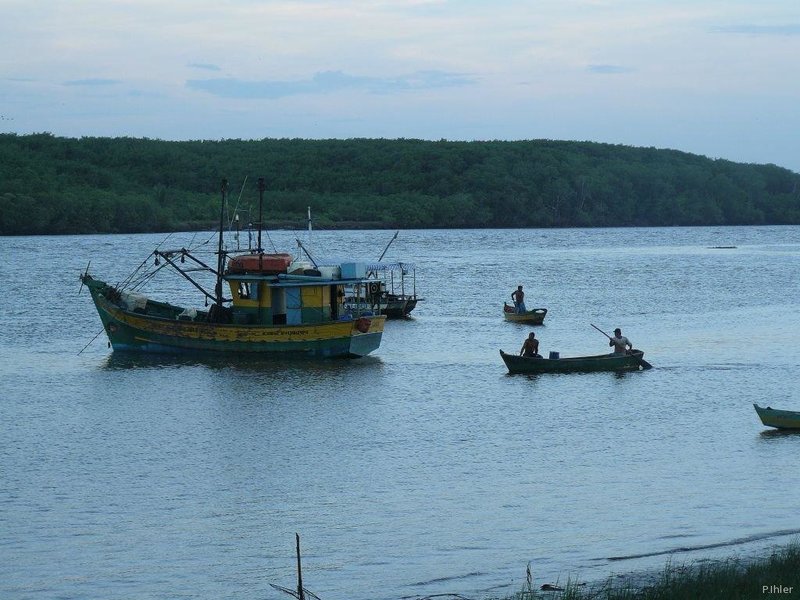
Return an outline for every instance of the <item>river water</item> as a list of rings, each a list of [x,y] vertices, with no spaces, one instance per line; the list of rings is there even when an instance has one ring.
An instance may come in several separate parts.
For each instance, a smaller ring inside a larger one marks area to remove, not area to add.
[[[799,411],[798,370],[800,363],[800,227],[402,231],[384,259],[416,262],[418,292],[424,298],[410,320],[388,322],[381,347],[372,356],[352,361],[306,362],[125,356],[107,349],[98,316],[77,278],[91,260],[90,273],[113,282],[121,281],[156,247],[195,246],[210,234],[0,238],[0,272],[5,289],[0,316],[0,598],[235,599],[287,598],[269,585],[295,586],[294,534],[301,534],[304,585],[325,600],[389,600],[455,592],[479,600],[520,591],[529,562],[536,584],[584,580],[711,557],[757,552],[792,539],[800,529],[799,435],[773,433],[760,424],[751,403]],[[519,284],[524,286],[528,306],[549,308],[545,324],[536,328],[543,355],[556,350],[564,356],[607,352],[607,340],[589,324],[608,331],[619,326],[655,367],[642,373],[509,376],[497,351],[517,352],[530,328],[502,321],[502,303]],[[393,232],[313,232],[309,247],[327,255],[376,259]],[[166,274],[148,289],[153,298],[202,300],[184,281]],[[296,233],[270,231],[267,247],[291,251]]]

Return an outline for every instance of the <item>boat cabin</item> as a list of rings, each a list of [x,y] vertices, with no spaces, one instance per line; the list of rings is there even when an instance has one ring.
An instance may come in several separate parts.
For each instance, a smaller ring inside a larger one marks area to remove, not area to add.
[[[276,260],[274,255],[263,255],[259,262],[258,255],[247,255],[243,257],[232,257],[223,278],[228,283],[231,293],[231,321],[236,324],[269,325],[291,325],[318,324],[342,320],[349,320],[362,314],[344,305],[345,289],[362,282],[357,262],[344,264],[339,267],[321,270],[305,268],[292,269],[290,255],[282,255]]]

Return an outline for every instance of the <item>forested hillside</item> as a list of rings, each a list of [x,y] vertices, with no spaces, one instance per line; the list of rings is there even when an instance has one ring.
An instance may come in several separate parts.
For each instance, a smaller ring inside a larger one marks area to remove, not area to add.
[[[242,221],[255,220],[258,201],[257,178],[265,177],[265,220],[268,226],[304,226],[307,207],[311,207],[316,227],[425,228],[646,226],[699,225],[800,224],[800,174],[772,165],[741,164],[673,151],[586,142],[566,142],[549,140],[466,142],[370,139],[330,140],[274,139],[176,142],[128,138],[60,138],[49,134],[23,135],[4,134],[0,136],[0,231],[1,235],[163,231],[215,227],[219,217],[220,179],[228,178],[231,205],[239,205]]]

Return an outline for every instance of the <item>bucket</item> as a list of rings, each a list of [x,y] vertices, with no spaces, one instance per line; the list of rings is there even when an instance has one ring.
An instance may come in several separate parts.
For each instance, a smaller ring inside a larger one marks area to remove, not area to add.
[[[549,354],[549,359],[559,359],[560,357],[560,356],[559,352],[551,351]]]

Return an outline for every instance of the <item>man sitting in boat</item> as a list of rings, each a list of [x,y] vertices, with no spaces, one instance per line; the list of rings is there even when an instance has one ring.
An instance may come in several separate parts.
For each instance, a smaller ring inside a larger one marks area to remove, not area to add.
[[[625,354],[627,349],[633,349],[632,344],[627,337],[623,336],[620,328],[616,328],[614,331],[614,337],[609,338],[609,346],[614,346],[614,354]]]
[[[542,358],[538,352],[539,346],[539,341],[535,337],[535,333],[531,332],[527,338],[525,339],[520,351],[519,354],[524,357],[537,358]]]
[[[511,297],[515,307],[516,313],[520,314],[526,312],[526,308],[524,302],[524,295],[523,288],[520,284],[516,291],[512,292]]]

